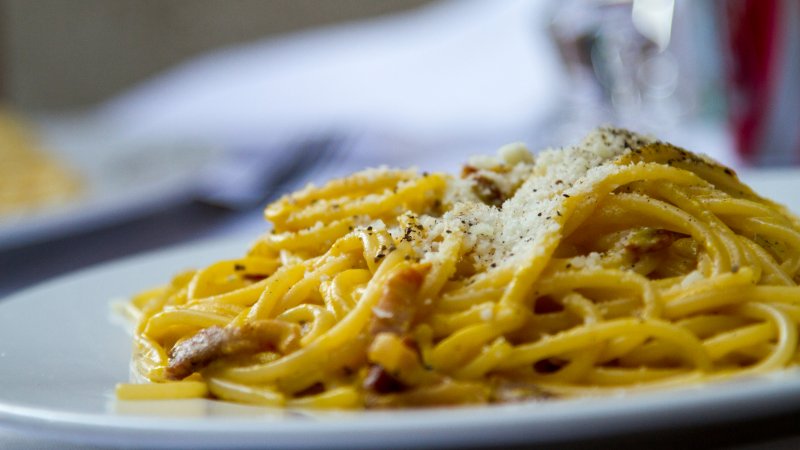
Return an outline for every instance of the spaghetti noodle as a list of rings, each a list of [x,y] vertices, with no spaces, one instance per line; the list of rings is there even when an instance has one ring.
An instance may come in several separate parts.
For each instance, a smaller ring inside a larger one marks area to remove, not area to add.
[[[376,168],[288,195],[265,208],[274,229],[259,238],[245,256],[176,276],[169,285],[140,293],[126,307],[136,323],[133,371],[145,384],[118,385],[118,398],[167,398],[205,396],[243,403],[292,407],[378,408],[503,402],[681,385],[776,370],[797,364],[800,311],[800,223],[784,208],[755,194],[728,168],[677,147],[617,129],[599,129],[574,148],[545,151],[535,158],[520,146],[504,147],[495,158],[472,159],[459,177]]]

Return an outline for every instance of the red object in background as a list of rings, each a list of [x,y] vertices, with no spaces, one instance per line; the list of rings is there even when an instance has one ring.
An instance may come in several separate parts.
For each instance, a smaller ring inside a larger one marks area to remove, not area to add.
[[[726,58],[726,69],[729,93],[728,97],[731,125],[737,152],[744,163],[754,165],[797,164],[800,160],[800,0],[727,0],[719,3]]]
[[[774,44],[776,31],[776,0],[735,0],[723,2],[728,20],[727,38],[732,56],[728,61],[729,67],[728,71],[732,92],[730,99],[731,118],[739,153],[748,161],[754,157],[756,146],[756,132],[761,128],[764,114],[767,110],[771,76],[774,71]]]

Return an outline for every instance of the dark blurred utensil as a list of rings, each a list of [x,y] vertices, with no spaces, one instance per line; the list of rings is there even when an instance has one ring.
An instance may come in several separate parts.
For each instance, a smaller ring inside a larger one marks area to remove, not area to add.
[[[244,210],[262,206],[268,201],[304,181],[314,179],[320,174],[345,161],[352,143],[350,138],[339,134],[331,134],[318,137],[309,138],[285,145],[283,149],[265,151],[261,148],[242,148],[232,151],[216,166],[210,172],[208,186],[200,197],[200,201],[232,210]]]

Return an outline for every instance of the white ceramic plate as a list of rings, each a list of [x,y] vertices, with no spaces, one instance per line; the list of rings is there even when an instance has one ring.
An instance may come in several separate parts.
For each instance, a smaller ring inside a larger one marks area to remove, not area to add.
[[[157,447],[351,448],[356,447],[404,448],[437,446],[529,444],[590,438],[598,436],[735,420],[800,409],[800,373],[796,371],[779,372],[770,376],[708,386],[625,396],[470,408],[380,412],[314,413],[287,412],[201,400],[158,402],[116,402],[113,396],[113,385],[128,378],[130,340],[123,327],[112,319],[110,303],[147,287],[165,282],[180,269],[202,266],[218,259],[241,255],[252,236],[171,249],[78,272],[30,289],[0,302],[0,426],[44,438],[62,439],[85,444]],[[773,174],[747,176],[761,192],[793,205],[800,178],[788,175],[783,177]]]

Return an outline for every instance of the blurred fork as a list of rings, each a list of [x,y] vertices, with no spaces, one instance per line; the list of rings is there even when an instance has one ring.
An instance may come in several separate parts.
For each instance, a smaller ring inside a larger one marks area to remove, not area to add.
[[[313,137],[285,145],[285,149],[275,149],[243,148],[230,152],[219,164],[214,167],[208,177],[209,182],[200,196],[203,202],[233,210],[244,210],[262,206],[268,201],[325,173],[338,172],[337,166],[345,164],[351,145],[351,139],[342,135],[331,134],[320,137]]]

